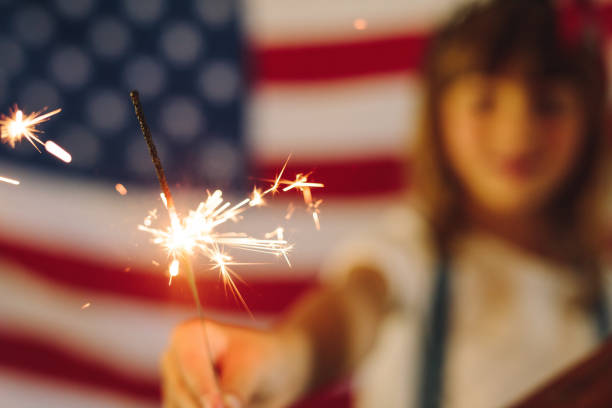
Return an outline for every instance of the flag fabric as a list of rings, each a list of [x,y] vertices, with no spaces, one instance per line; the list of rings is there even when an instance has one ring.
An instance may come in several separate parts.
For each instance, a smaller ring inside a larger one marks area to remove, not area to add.
[[[314,197],[323,198],[320,232],[316,228],[299,195],[291,192],[272,198],[261,208],[252,208],[232,229],[260,236],[282,225],[295,248],[290,255],[292,267],[274,258],[236,269],[247,283],[238,285],[255,318],[251,319],[240,304],[227,295],[215,272],[202,260],[196,260],[198,287],[208,316],[224,321],[263,328],[275,321],[301,294],[316,286],[318,269],[335,244],[393,202],[411,182],[404,162],[417,126],[419,103],[418,67],[431,30],[464,0],[427,1],[281,0],[200,0],[177,2],[158,0],[74,0],[34,1],[0,0],[0,111],[6,114],[15,103],[26,112],[62,107],[62,112],[43,125],[43,138],[53,140],[72,153],[73,162],[68,165],[21,142],[15,149],[0,146],[0,176],[19,179],[20,186],[0,185],[0,402],[18,407],[145,407],[159,405],[158,360],[173,326],[197,313],[187,284],[180,275],[168,286],[168,256],[136,228],[152,208],[163,212],[157,180],[130,103],[129,90],[138,89],[179,210],[184,213],[206,197],[206,189],[222,188],[233,202],[274,176],[291,153],[287,174],[313,171],[311,178],[327,185],[321,191],[313,189]],[[350,394],[341,386],[304,402],[302,406],[350,406]],[[611,50],[612,6],[603,4],[600,11],[607,30],[607,50]],[[242,262],[254,260],[249,254],[234,254]]]

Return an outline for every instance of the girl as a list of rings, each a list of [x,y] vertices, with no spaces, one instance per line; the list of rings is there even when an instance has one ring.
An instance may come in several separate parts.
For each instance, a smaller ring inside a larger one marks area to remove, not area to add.
[[[547,0],[496,0],[478,3],[462,11],[435,35],[425,63],[425,108],[422,137],[414,154],[417,185],[409,203],[401,203],[366,234],[369,238],[353,240],[338,251],[324,274],[327,285],[302,299],[278,326],[266,333],[208,322],[211,351],[219,371],[219,384],[226,396],[224,403],[210,397],[214,382],[204,367],[202,329],[199,322],[187,322],[176,329],[163,360],[164,402],[167,407],[225,406],[283,407],[318,387],[358,369],[355,375],[356,404],[365,407],[447,406],[476,408],[508,405],[586,354],[606,335],[609,322],[606,297],[612,292],[612,281],[601,266],[602,223],[598,190],[604,151],[605,80],[595,39],[565,30],[555,9]]]

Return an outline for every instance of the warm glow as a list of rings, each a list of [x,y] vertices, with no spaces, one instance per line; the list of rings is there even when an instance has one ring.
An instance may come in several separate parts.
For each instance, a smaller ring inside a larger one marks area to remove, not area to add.
[[[3,143],[7,143],[14,148],[16,143],[21,141],[24,138],[30,142],[39,152],[40,150],[36,144],[44,144],[38,136],[42,131],[35,126],[46,121],[52,116],[61,112],[61,108],[41,115],[42,111],[36,112],[26,115],[16,106],[11,112],[9,116],[4,115],[0,115],[0,139]]]
[[[19,185],[21,183],[17,180],[5,177],[0,176],[0,182],[2,182],[15,185]]]
[[[365,30],[367,27],[367,20],[366,20],[362,18],[358,18],[353,21],[353,27],[357,30]]]
[[[263,200],[261,191],[255,187],[254,187],[253,191],[252,196],[249,203],[250,206],[260,206],[265,204],[265,201]]]
[[[115,185],[115,189],[120,195],[125,196],[127,193],[127,188],[122,184],[118,183]]]
[[[171,285],[172,281],[172,278],[178,275],[179,273],[179,262],[177,259],[173,259],[169,267],[169,281],[168,285]]]
[[[282,191],[296,189],[304,194],[307,210],[312,212],[317,228],[319,228],[318,210],[321,200],[313,202],[310,188],[323,187],[322,183],[308,182],[308,174],[298,174],[295,181],[282,180],[282,176],[287,164],[286,163],[270,187],[263,191],[255,187],[251,196],[233,205],[229,202],[224,200],[222,190],[216,190],[208,194],[207,198],[199,204],[195,210],[190,210],[186,216],[179,216],[175,208],[168,208],[168,201],[162,192],[161,197],[170,217],[170,226],[163,228],[152,228],[153,221],[157,219],[157,213],[152,210],[138,228],[152,235],[152,242],[165,248],[172,260],[169,268],[170,280],[178,274],[180,258],[200,253],[209,259],[213,269],[218,269],[223,281],[243,304],[245,303],[232,279],[238,276],[228,267],[237,264],[232,262],[232,257],[223,251],[223,248],[265,253],[283,257],[289,265],[288,253],[292,247],[284,238],[284,229],[280,226],[262,239],[249,236],[242,232],[220,232],[216,229],[229,221],[237,222],[242,218],[242,214],[251,207],[263,204],[265,195],[279,193],[279,184],[287,185]]]
[[[55,143],[56,142],[51,141],[47,141],[45,144],[45,148],[47,152],[53,155],[66,163],[70,163],[72,160],[72,158],[70,154],[60,146]]]

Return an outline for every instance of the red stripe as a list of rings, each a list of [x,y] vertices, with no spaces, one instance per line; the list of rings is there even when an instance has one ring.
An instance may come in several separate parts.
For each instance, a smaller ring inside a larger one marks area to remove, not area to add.
[[[4,329],[0,333],[0,366],[6,367],[30,374],[46,377],[115,392],[139,398],[154,400],[159,400],[159,387],[157,381],[153,382],[135,378],[87,358],[73,354],[55,345],[45,343],[40,340],[10,332]]]
[[[41,278],[66,286],[82,290],[87,290],[139,299],[169,303],[193,305],[193,300],[186,279],[176,278],[169,287],[167,276],[158,269],[154,272],[135,268],[126,271],[122,268],[102,261],[83,258],[77,255],[64,253],[13,242],[0,238],[0,254],[4,257],[24,266],[27,270]],[[249,279],[248,283],[235,282],[253,313],[277,313],[285,309],[298,297],[308,290],[316,286],[315,278],[297,278],[289,276],[285,278],[277,277],[265,279]],[[209,309],[238,312],[243,311],[241,304],[226,294],[222,284],[217,278],[198,278],[197,286],[205,307]],[[300,275],[314,277],[314,273]]]
[[[146,400],[155,401],[160,401],[159,381],[146,380],[132,377],[117,370],[106,366],[94,360],[75,354],[55,345],[46,343],[39,339],[29,337],[5,330],[0,330],[0,366],[6,368],[37,377],[48,378],[58,381],[90,387],[103,391],[111,392]],[[312,396],[295,406],[295,408],[318,407],[326,408],[337,407],[350,407],[351,396],[350,391],[346,386],[340,387],[334,386]],[[2,403],[10,403],[9,400]]]
[[[395,37],[362,41],[316,45],[292,46],[264,48],[255,48],[253,57],[254,75],[257,81],[274,81],[278,82],[287,81],[305,81],[343,79],[359,76],[415,70],[420,64],[422,55],[428,40],[425,35],[413,33]]]
[[[386,38],[356,41],[338,42],[327,44],[313,44],[272,47],[260,47],[254,46],[253,65],[255,81],[293,82],[344,79],[362,76],[414,71],[419,69],[425,49],[428,43],[430,34],[413,32]],[[604,36],[612,36],[612,4],[598,5],[597,18],[598,24]],[[578,13],[574,7],[567,11],[572,15]]]
[[[410,175],[410,167],[399,158],[395,157],[387,158],[371,158],[319,162],[313,167],[313,160],[303,164],[298,160],[291,159],[284,174],[288,179],[292,179],[298,173],[313,170],[310,180],[323,183],[326,187],[319,189],[313,189],[314,196],[323,198],[338,197],[363,197],[396,193],[409,187]],[[278,162],[271,163],[267,162],[254,163],[250,174],[254,174],[257,178],[273,179],[279,170]]]

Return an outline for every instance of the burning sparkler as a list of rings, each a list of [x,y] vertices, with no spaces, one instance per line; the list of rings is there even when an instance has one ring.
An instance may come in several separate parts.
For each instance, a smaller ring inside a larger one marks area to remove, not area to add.
[[[222,191],[207,192],[208,196],[195,210],[190,210],[184,218],[178,215],[170,189],[140,103],[137,90],[130,93],[140,126],[148,147],[162,191],[161,197],[169,215],[170,225],[165,228],[153,228],[153,222],[157,217],[157,211],[151,211],[138,228],[152,235],[152,241],[165,249],[171,259],[169,269],[169,284],[184,268],[200,317],[203,313],[191,264],[191,257],[197,254],[204,255],[212,264],[211,269],[218,271],[226,289],[230,289],[235,298],[240,301],[248,312],[248,308],[234,281],[240,278],[229,266],[238,265],[228,253],[224,252],[224,247],[282,256],[290,266],[287,254],[292,247],[283,237],[284,230],[280,227],[261,239],[252,237],[243,232],[219,232],[218,227],[230,221],[237,222],[241,218],[241,214],[251,207],[264,205],[266,195],[278,193],[281,185],[284,192],[294,189],[302,192],[309,211],[313,211],[313,216],[318,229],[318,207],[321,201],[313,202],[311,188],[323,187],[323,184],[308,181],[309,174],[298,174],[295,181],[282,179],[289,157],[270,187],[265,190],[254,188],[252,195],[233,205],[224,199]],[[209,369],[214,372],[211,357]]]
[[[223,251],[225,247],[270,254],[281,256],[289,263],[287,255],[292,246],[280,235],[275,239],[266,238],[262,239],[252,237],[240,232],[217,232],[219,226],[229,221],[238,222],[242,213],[250,207],[263,205],[266,195],[278,193],[282,184],[284,192],[294,189],[301,191],[304,195],[304,200],[313,214],[318,226],[318,207],[321,201],[313,202],[311,188],[324,187],[322,183],[308,182],[308,174],[298,174],[295,181],[286,180],[282,178],[289,159],[284,164],[280,172],[274,180],[269,180],[273,183],[267,190],[254,189],[251,197],[246,198],[234,205],[224,200],[222,190],[217,190],[212,193],[208,192],[208,196],[195,210],[191,210],[185,217],[179,218],[165,174],[140,104],[137,91],[132,91],[131,95],[133,104],[155,168],[162,192],[161,198],[169,214],[170,224],[166,229],[152,228],[153,221],[158,217],[156,211],[150,212],[139,229],[152,235],[154,243],[163,247],[168,253],[171,260],[169,271],[170,280],[179,274],[180,266],[190,268],[184,261],[197,253],[204,255],[213,265],[211,269],[217,269],[223,282],[243,305],[248,309],[233,280],[237,275],[230,269],[230,265],[236,265],[232,257]],[[192,290],[198,304],[197,292],[193,286]]]
[[[0,113],[0,139],[3,143],[7,143],[13,149],[16,143],[21,141],[25,138],[39,153],[41,151],[37,144],[44,146],[48,152],[63,161],[69,163],[72,159],[69,153],[52,141],[43,142],[39,137],[42,132],[36,126],[49,120],[50,117],[61,112],[61,108],[43,114],[43,110],[26,115],[15,105],[8,116]]]

